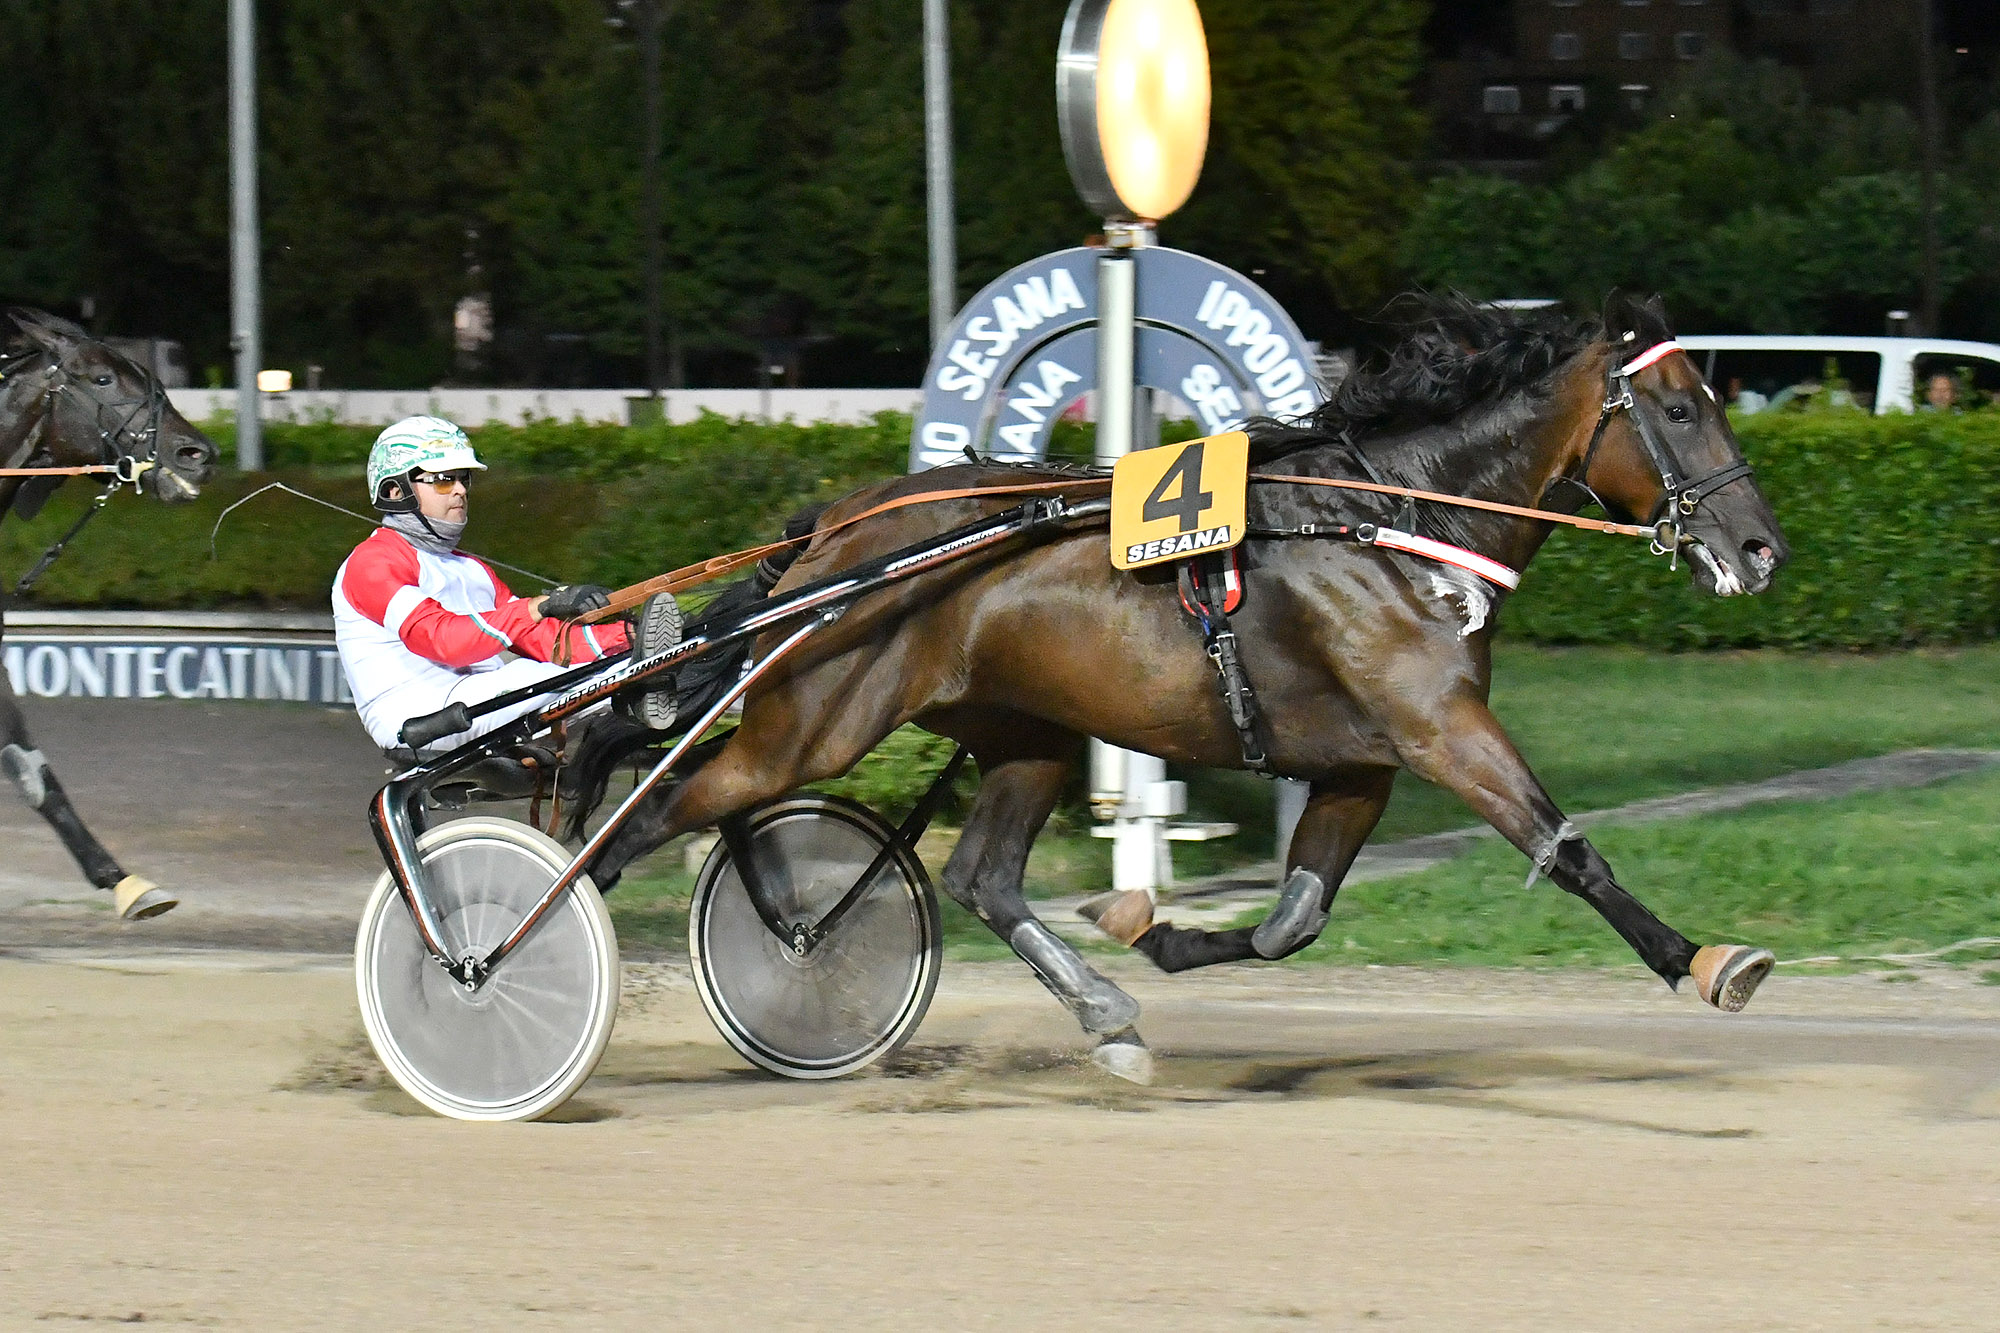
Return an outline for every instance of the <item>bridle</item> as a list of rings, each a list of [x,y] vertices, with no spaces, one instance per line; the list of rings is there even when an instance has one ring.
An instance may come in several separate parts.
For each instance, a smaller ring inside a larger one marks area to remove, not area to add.
[[[106,506],[114,493],[127,484],[137,489],[143,474],[157,466],[160,433],[168,401],[165,389],[155,376],[146,374],[146,393],[135,399],[105,399],[47,348],[38,347],[0,365],[0,382],[34,359],[48,357],[36,420],[6,467],[0,467],[0,476],[109,475],[102,491],[74,522],[15,584],[11,595],[24,596],[64,552],[69,542]],[[58,395],[80,397],[90,404],[91,425],[97,434],[105,462],[76,466],[29,466],[60,407]],[[145,416],[143,427],[134,427],[143,412]]]
[[[1585,481],[1612,419],[1620,412],[1628,412],[1643,447],[1662,484],[1662,496],[1646,521],[1654,530],[1652,553],[1669,556],[1677,566],[1678,551],[1690,540],[1683,527],[1703,501],[1730,484],[1752,475],[1752,467],[1746,460],[1728,464],[1691,479],[1682,479],[1680,467],[1637,399],[1632,383],[1632,376],[1685,349],[1669,338],[1624,363],[1607,362],[1605,394],[1599,418],[1580,464],[1552,480],[1542,493],[1542,504],[1555,487],[1566,484],[1577,489],[1607,514],[1615,511]]]
[[[22,364],[47,357],[37,419],[6,468],[0,470],[3,475],[75,475],[89,473],[110,473],[109,491],[128,484],[135,486],[146,472],[157,467],[161,429],[169,399],[158,378],[147,373],[145,392],[133,398],[111,399],[100,396],[92,385],[72,371],[52,351],[39,347],[0,365],[0,382],[19,373]],[[28,467],[63,402],[80,400],[87,405],[91,429],[97,434],[103,462],[75,467]]]

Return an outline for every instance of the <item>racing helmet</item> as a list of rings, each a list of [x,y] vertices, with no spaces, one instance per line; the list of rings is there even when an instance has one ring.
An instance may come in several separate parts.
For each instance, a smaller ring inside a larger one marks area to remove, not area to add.
[[[419,506],[413,489],[406,480],[413,471],[440,472],[467,469],[485,470],[462,428],[451,422],[434,416],[413,416],[397,421],[383,430],[374,442],[367,461],[367,480],[373,505],[384,512],[416,512]]]

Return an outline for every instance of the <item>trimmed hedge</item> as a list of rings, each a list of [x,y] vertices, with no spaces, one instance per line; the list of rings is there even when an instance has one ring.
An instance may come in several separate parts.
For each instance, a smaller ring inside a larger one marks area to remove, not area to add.
[[[1672,572],[1640,542],[1566,530],[1551,538],[1502,612],[1502,632],[1544,643],[1624,644],[1659,649],[1777,646],[1790,648],[1877,649],[1986,640],[2000,631],[2000,411],[1872,417],[1853,410],[1745,417],[1736,423],[1739,440],[1792,548],[1792,558],[1764,595],[1723,599],[1695,591],[1684,570]]]
[[[1872,649],[1981,640],[2000,634],[2000,411],[1876,418],[1839,410],[1744,418],[1737,430],[1795,553],[1770,593],[1726,600],[1700,594],[1638,542],[1564,530],[1551,539],[1502,613],[1503,632],[1526,640],[1673,649],[1763,646]],[[496,470],[476,488],[472,549],[562,579],[621,583],[772,538],[793,511],[904,467],[909,419],[886,414],[868,426],[806,426],[721,420],[634,428],[552,423],[478,429],[475,443]],[[210,561],[207,535],[222,507],[270,478],[223,473],[196,505],[172,507],[122,497],[47,576],[32,600],[47,606],[324,608],[332,570],[366,531],[360,522],[274,492],[229,517]],[[365,509],[360,463],[375,432],[370,427],[271,425],[266,444],[285,481],[355,509]],[[89,490],[71,486],[33,524],[0,523],[0,568],[10,580],[88,503]],[[1086,429],[1061,426],[1058,451],[1088,453]]]

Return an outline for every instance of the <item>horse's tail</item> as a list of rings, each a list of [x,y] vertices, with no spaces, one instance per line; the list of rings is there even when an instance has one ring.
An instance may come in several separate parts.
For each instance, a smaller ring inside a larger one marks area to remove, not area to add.
[[[766,595],[777,583],[809,543],[799,540],[812,532],[830,504],[820,503],[798,511],[785,524],[783,534],[785,541],[796,543],[760,560],[755,571],[755,582],[759,587],[758,596]]]
[[[604,723],[586,730],[577,740],[578,752],[567,759],[575,790],[563,826],[564,837],[581,837],[586,822],[603,801],[610,780],[622,762],[661,739],[661,734],[612,712]],[[733,678],[750,646],[746,643],[693,660],[676,673],[683,717],[705,710]],[[728,587],[702,610],[701,619],[711,621],[767,597],[807,544],[800,541],[760,560],[751,578]],[[798,511],[785,523],[783,535],[789,541],[809,535],[828,506],[824,502]],[[682,777],[720,749],[718,742],[708,742],[691,749]]]
[[[584,727],[569,741],[564,786],[572,788],[562,830],[564,838],[581,837],[586,821],[602,802],[610,780],[620,763],[651,743],[656,733],[614,711],[605,713],[597,724]]]

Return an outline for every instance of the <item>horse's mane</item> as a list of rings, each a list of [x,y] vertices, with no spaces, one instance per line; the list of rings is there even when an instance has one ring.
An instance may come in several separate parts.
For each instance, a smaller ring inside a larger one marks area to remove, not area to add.
[[[1344,437],[1357,441],[1374,434],[1412,430],[1444,422],[1534,385],[1605,334],[1603,322],[1556,310],[1509,310],[1478,305],[1461,295],[1417,292],[1400,297],[1389,306],[1390,323],[1401,333],[1385,355],[1350,374],[1328,401],[1296,425],[1266,420],[1251,423],[1253,465]]]

